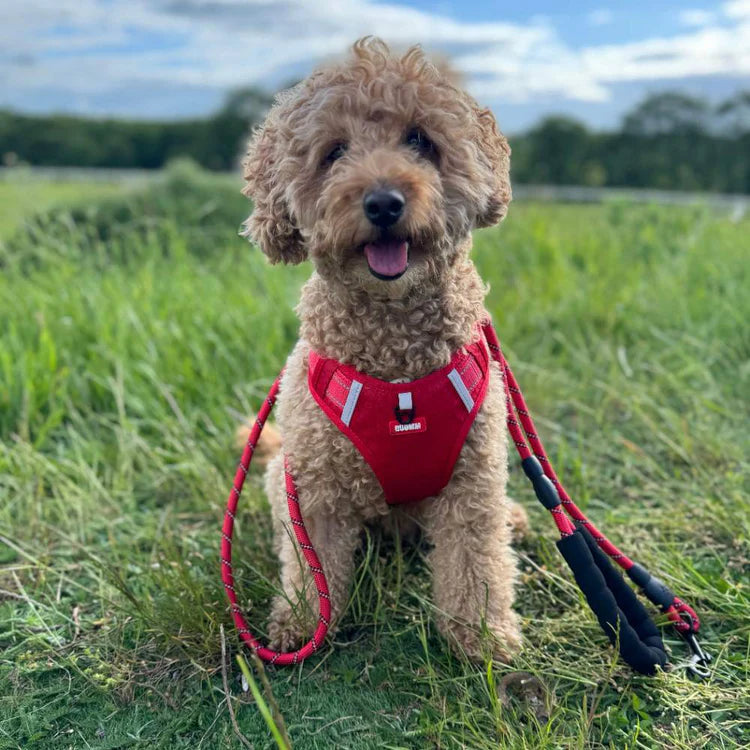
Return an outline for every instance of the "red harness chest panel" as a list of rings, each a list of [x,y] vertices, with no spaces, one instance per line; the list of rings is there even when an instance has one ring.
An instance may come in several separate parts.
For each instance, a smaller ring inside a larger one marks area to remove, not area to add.
[[[413,502],[438,494],[448,483],[467,434],[485,397],[489,376],[489,353],[483,334],[479,341],[457,351],[448,365],[422,378],[401,384],[387,382],[361,373],[353,367],[311,352],[309,358],[308,384],[312,396],[331,420],[351,441],[375,473],[389,504]]]

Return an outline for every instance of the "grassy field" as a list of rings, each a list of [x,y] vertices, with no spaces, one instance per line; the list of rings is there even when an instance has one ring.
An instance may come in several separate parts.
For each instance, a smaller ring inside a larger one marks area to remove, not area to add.
[[[750,225],[702,209],[518,204],[502,228],[478,233],[474,258],[492,287],[488,303],[556,467],[573,496],[607,532],[695,606],[703,618],[702,641],[716,658],[712,679],[695,683],[681,671],[640,678],[617,661],[556,553],[553,524],[534,501],[518,468],[512,471],[513,494],[529,508],[534,532],[520,547],[522,581],[517,608],[524,620],[526,649],[513,665],[471,665],[452,655],[435,630],[422,548],[401,548],[372,534],[365,539],[345,623],[330,649],[295,669],[267,669],[266,676],[295,748],[738,748],[750,745],[750,526],[748,408],[750,389]],[[183,166],[158,183],[123,197],[112,187],[78,185],[61,196],[73,206],[25,218],[20,214],[58,202],[59,186],[0,184],[0,203],[15,207],[0,214],[0,639],[0,748],[238,748],[244,746],[232,724],[257,748],[274,747],[271,731],[239,676],[238,649],[219,578],[219,526],[237,456],[232,443],[236,421],[256,409],[296,338],[295,299],[309,268],[272,268],[235,233],[248,208],[231,181],[192,173]],[[236,553],[242,602],[253,603],[249,619],[262,631],[275,579],[268,510],[256,472],[242,501]],[[498,686],[519,669],[535,674],[548,693],[547,704],[509,698]],[[227,629],[227,693],[223,687],[220,626]],[[682,643],[664,629],[676,664],[686,653]]]

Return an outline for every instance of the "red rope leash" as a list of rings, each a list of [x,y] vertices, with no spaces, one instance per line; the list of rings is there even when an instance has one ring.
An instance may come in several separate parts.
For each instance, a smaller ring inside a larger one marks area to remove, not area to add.
[[[296,664],[314,653],[324,641],[330,622],[330,600],[327,583],[322,567],[306,530],[300,509],[296,486],[288,462],[285,457],[285,483],[290,518],[297,540],[314,578],[319,600],[319,615],[317,628],[311,639],[301,648],[293,652],[279,652],[262,646],[249,629],[237,601],[232,566],[232,537],[237,506],[254,451],[266,421],[275,403],[283,373],[283,369],[272,386],[259,412],[251,431],[240,461],[229,496],[222,531],[221,557],[222,579],[231,607],[234,622],[242,639],[265,661],[285,665]]]
[[[541,442],[518,384],[503,354],[495,330],[488,321],[482,328],[493,358],[499,364],[506,394],[507,425],[525,471],[531,480],[538,497],[550,512],[563,540],[576,534],[577,528],[570,518],[587,529],[600,549],[633,579],[652,602],[660,604],[675,628],[686,638],[693,652],[692,672],[705,677],[698,667],[704,667],[711,658],[703,653],[695,638],[700,622],[694,610],[615,546],[585,515],[574,503],[557,477]],[[283,665],[296,664],[314,653],[322,644],[328,631],[330,618],[330,598],[324,571],[305,528],[295,484],[287,458],[285,458],[285,479],[289,513],[295,535],[314,579],[319,599],[318,625],[313,636],[303,647],[293,652],[279,652],[262,646],[249,629],[237,601],[232,568],[232,537],[237,506],[254,451],[266,421],[275,403],[283,371],[272,386],[257,416],[241,458],[229,496],[222,531],[221,557],[222,579],[231,607],[233,619],[241,637],[264,661]]]

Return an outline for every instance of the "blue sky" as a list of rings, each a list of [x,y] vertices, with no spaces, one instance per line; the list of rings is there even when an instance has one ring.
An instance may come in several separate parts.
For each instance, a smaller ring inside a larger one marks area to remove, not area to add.
[[[177,0],[26,0],[5,6],[0,27],[0,106],[35,112],[59,111],[138,118],[170,118],[202,115],[217,107],[228,89],[250,83],[275,88],[308,72],[316,63],[340,54],[357,36],[374,32],[400,48],[419,41],[428,50],[450,55],[475,97],[493,108],[503,128],[509,133],[524,129],[548,113],[576,116],[596,128],[612,127],[644,94],[670,88],[718,100],[750,85],[750,0],[630,2],[528,0],[522,3],[481,0]]]

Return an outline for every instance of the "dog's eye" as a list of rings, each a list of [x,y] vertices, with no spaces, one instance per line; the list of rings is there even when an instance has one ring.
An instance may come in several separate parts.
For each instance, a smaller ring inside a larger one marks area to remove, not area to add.
[[[419,128],[412,128],[407,134],[405,140],[406,144],[417,151],[422,157],[434,159],[437,155],[437,151],[434,144],[424,132]]]
[[[337,142],[332,148],[326,156],[324,160],[324,165],[328,165],[332,163],[340,158],[346,153],[348,146],[345,142]]]

